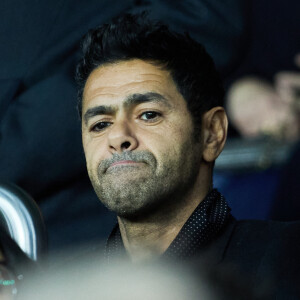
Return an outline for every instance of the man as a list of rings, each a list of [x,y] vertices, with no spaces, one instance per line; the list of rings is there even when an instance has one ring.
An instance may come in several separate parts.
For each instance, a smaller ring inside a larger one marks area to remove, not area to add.
[[[223,106],[223,88],[212,61],[202,46],[188,36],[170,32],[166,26],[148,21],[144,16],[125,15],[88,33],[83,44],[83,57],[77,68],[77,80],[79,84],[79,110],[82,117],[82,135],[89,176],[99,199],[118,216],[118,225],[114,229],[108,241],[106,254],[109,260],[116,254],[122,252],[134,262],[162,259],[177,259],[186,260],[191,258],[209,256],[213,264],[230,264],[248,274],[252,285],[266,278],[276,284],[276,292],[278,296],[294,295],[293,285],[297,271],[288,268],[298,262],[299,241],[299,224],[292,225],[263,222],[237,222],[232,216],[224,198],[217,190],[212,188],[212,175],[214,162],[224,147],[227,130],[227,118]]]
[[[49,239],[49,254],[54,257],[57,250],[84,242],[102,239],[107,236],[114,221],[113,214],[106,211],[104,207],[98,204],[85,169],[85,160],[81,147],[80,125],[76,114],[73,100],[76,95],[76,87],[73,81],[74,64],[78,57],[80,39],[87,30],[105,22],[123,13],[150,10],[155,17],[165,21],[176,29],[189,31],[196,39],[213,26],[214,32],[204,35],[205,43],[224,77],[228,75],[226,71],[237,65],[243,56],[244,44],[243,35],[247,29],[245,16],[248,11],[246,3],[239,0],[227,0],[225,4],[217,0],[206,1],[198,0],[185,1],[177,0],[170,1],[152,0],[88,0],[39,1],[33,0],[21,1],[17,0],[1,1],[0,18],[1,27],[0,40],[0,179],[18,184],[29,193],[40,206],[47,228]],[[82,199],[86,199],[84,212],[81,205]],[[48,115],[55,115],[55,123]]]

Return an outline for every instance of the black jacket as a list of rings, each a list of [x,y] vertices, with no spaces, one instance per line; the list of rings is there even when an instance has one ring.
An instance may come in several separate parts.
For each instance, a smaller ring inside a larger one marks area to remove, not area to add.
[[[254,290],[260,287],[269,289],[276,299],[299,299],[300,295],[299,282],[300,284],[300,222],[279,222],[250,220],[246,221],[236,221],[233,217],[222,233],[213,241],[197,254],[198,256],[206,255],[211,259],[211,263],[216,266],[227,266],[243,276],[244,275],[250,288]]]
[[[247,282],[247,288],[251,291],[263,290],[272,295],[271,299],[300,299],[300,294],[299,286],[300,280],[300,222],[259,221],[255,220],[238,221],[229,214],[227,219],[222,228],[217,234],[212,234],[211,238],[204,242],[198,243],[197,240],[202,228],[199,229],[199,235],[189,236],[189,231],[199,225],[199,220],[195,216],[195,211],[188,220],[175,239],[165,253],[161,256],[161,260],[172,258],[171,262],[175,264],[179,262],[201,269],[204,262],[207,269],[221,269],[225,268],[232,274],[237,275]],[[112,261],[115,256],[121,253],[127,257],[121,237],[119,227],[116,226],[108,240],[106,251],[106,255],[109,261]],[[208,206],[207,220],[216,212]],[[167,255],[170,250],[172,247],[172,255]],[[177,241],[175,248],[174,241]],[[200,204],[196,210],[199,210]]]

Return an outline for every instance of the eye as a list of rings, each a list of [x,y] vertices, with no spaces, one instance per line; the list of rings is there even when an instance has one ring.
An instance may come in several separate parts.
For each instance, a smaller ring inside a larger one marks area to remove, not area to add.
[[[145,112],[140,115],[140,119],[141,119],[145,121],[153,121],[153,122],[157,120],[161,115],[160,113],[153,111],[149,111]]]
[[[90,131],[95,132],[99,132],[104,130],[105,128],[110,126],[111,124],[111,122],[99,122],[97,123],[91,127]]]

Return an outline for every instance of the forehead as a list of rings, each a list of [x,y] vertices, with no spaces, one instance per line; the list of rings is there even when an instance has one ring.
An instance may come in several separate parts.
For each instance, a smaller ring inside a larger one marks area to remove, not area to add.
[[[153,92],[161,93],[166,97],[172,99],[175,95],[178,97],[179,92],[169,72],[155,65],[145,61],[134,59],[135,60],[116,62],[118,63],[107,64],[97,68],[92,72],[88,78],[84,89],[83,98],[83,106],[87,105],[95,100],[110,98],[110,100],[122,98],[134,93]]]

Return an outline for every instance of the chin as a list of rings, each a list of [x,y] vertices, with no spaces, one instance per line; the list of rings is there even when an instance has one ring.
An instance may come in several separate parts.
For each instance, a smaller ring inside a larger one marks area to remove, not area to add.
[[[147,216],[153,213],[157,209],[158,205],[156,203],[150,202],[152,203],[146,203],[142,206],[140,202],[139,205],[132,206],[120,207],[120,205],[114,205],[113,208],[110,204],[106,206],[112,211],[117,214],[118,217],[124,218],[130,220],[134,220],[142,218]]]

